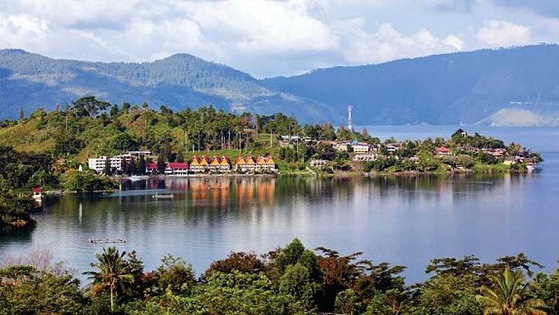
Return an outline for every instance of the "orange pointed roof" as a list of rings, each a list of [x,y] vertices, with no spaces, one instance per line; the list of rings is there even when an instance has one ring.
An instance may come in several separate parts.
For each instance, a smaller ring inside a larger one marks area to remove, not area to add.
[[[190,164],[192,166],[196,166],[200,165],[200,159],[199,157],[195,155],[194,157],[193,155],[193,158]]]
[[[242,156],[239,156],[236,160],[235,164],[239,164],[242,165],[246,164],[246,162]]]
[[[211,164],[212,165],[219,165],[221,164],[221,160],[218,156],[214,156],[212,161]]]
[[[227,157],[223,156],[221,160],[221,165],[228,166],[231,164],[230,159]]]
[[[200,163],[200,165],[207,166],[211,163],[210,162],[209,158],[205,155],[204,155],[201,160]]]
[[[255,164],[255,162],[252,157],[249,156],[245,159],[246,163],[247,164]]]
[[[261,156],[259,155],[256,160],[256,163],[260,165],[262,164],[266,164],[266,163],[265,159]]]
[[[274,164],[275,166],[275,163],[272,157],[271,156],[267,156],[266,159],[266,164]]]

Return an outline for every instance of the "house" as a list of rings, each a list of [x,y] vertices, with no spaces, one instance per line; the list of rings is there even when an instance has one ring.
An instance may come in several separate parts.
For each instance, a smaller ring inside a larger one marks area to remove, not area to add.
[[[266,165],[266,170],[272,171],[276,171],[276,164],[272,157],[271,156],[267,156],[265,159]]]
[[[209,165],[209,171],[212,172],[219,172],[221,167],[221,158],[217,156],[214,156]]]
[[[367,144],[361,143],[356,144],[352,145],[353,152],[356,153],[368,153],[370,150],[370,146]]]
[[[245,158],[246,165],[246,169],[252,172],[253,171],[255,170],[256,166],[256,162],[254,161],[252,157],[249,156]]]
[[[248,169],[247,166],[246,162],[242,156],[240,156],[236,159],[235,164],[235,170],[238,171],[243,172],[247,170]]]
[[[450,156],[452,155],[452,151],[449,149],[445,147],[437,147],[435,150],[436,155],[441,156]]]
[[[358,153],[360,154],[356,154],[353,158],[354,161],[374,161],[377,159],[377,155],[373,153],[365,153],[367,154]]]
[[[148,174],[152,174],[157,172],[158,170],[157,163],[153,162],[150,162],[146,163],[146,168],[145,172]]]
[[[205,156],[199,157],[195,155],[190,163],[190,171],[194,173],[198,173],[205,172],[208,170],[210,164],[209,159]]]
[[[229,158],[224,156],[221,159],[220,165],[219,168],[219,172],[225,173],[223,172],[229,172],[231,169],[231,162]]]
[[[42,206],[43,195],[42,194],[42,188],[40,187],[32,187],[33,194],[32,197],[34,199],[38,206]]]
[[[327,165],[329,161],[328,160],[318,159],[314,159],[310,161],[310,166],[316,168],[322,169],[323,168]]]
[[[334,148],[338,151],[347,152],[349,148],[349,144],[347,143],[336,143],[334,146]]]
[[[392,153],[396,152],[398,148],[395,145],[391,144],[387,144],[385,147],[386,151],[390,153]]]
[[[261,156],[259,155],[256,159],[255,164],[256,162],[256,170],[262,171],[263,170],[266,168],[266,163],[265,159]]]
[[[166,166],[165,172],[166,174],[179,175],[187,175],[189,170],[189,166],[188,163],[184,162],[168,162]]]

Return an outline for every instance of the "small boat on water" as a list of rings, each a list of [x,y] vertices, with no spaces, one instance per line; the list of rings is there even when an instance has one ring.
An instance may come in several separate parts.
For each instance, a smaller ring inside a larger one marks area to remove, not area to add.
[[[133,181],[137,181],[147,179],[149,179],[149,176],[147,176],[133,175],[129,177],[129,180]]]
[[[161,194],[155,193],[157,194],[152,195],[152,198],[157,199],[174,199],[174,195],[172,194]]]
[[[127,243],[127,241],[128,240],[119,238],[115,239],[101,239],[91,238],[93,239],[89,239],[89,242],[94,244],[113,243]]]

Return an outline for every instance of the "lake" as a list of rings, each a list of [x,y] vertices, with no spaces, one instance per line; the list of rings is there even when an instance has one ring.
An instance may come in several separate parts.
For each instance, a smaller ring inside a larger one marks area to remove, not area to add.
[[[123,191],[112,195],[48,197],[45,201],[45,211],[37,216],[36,228],[0,236],[0,258],[25,255],[40,247],[49,249],[57,261],[62,261],[81,272],[91,269],[89,265],[106,244],[90,244],[89,238],[109,239],[124,238],[129,242],[114,245],[123,250],[136,250],[148,270],[156,268],[166,253],[182,257],[193,265],[197,273],[202,274],[213,260],[225,258],[230,251],[253,251],[260,254],[289,243],[294,237],[299,237],[308,248],[323,246],[347,254],[363,250],[363,257],[378,263],[384,261],[409,267],[405,272],[408,284],[427,279],[424,271],[430,259],[440,257],[462,257],[473,253],[487,263],[506,255],[515,255],[521,252],[546,266],[546,272],[556,268],[559,257],[559,229],[555,226],[559,220],[559,128],[461,127],[470,133],[476,132],[504,140],[507,144],[514,141],[541,153],[545,161],[539,170],[529,174],[488,176],[341,178],[336,179],[242,177],[184,178],[123,182]],[[421,139],[440,136],[447,138],[459,127],[448,126],[366,126],[369,134],[385,139],[392,136],[398,139]],[[154,200],[153,193],[170,193],[176,196],[171,200]]]

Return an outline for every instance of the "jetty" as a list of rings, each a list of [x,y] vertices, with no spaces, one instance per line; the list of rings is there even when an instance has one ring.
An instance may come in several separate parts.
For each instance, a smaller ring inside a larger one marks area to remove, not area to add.
[[[157,199],[174,199],[174,195],[172,194],[161,194],[155,193],[157,194],[152,195],[152,198]]]
[[[114,243],[127,243],[127,240],[125,239],[120,238],[114,239],[97,239],[93,238],[88,240],[90,241],[88,242],[95,244]]]

